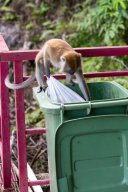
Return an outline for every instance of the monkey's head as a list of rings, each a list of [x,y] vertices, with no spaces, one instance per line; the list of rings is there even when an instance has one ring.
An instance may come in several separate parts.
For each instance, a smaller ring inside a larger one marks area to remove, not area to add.
[[[62,72],[69,73],[71,75],[73,75],[76,71],[81,70],[81,54],[78,53],[74,51],[70,51],[66,52],[66,53],[62,55],[60,59],[61,59],[61,67],[60,71]]]

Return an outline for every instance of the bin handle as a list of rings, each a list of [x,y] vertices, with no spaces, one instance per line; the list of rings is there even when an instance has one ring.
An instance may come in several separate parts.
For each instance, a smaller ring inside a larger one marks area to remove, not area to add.
[[[64,110],[69,110],[82,109],[88,109],[88,110],[90,114],[91,108],[91,102],[90,101],[88,102],[81,103],[77,103],[70,105],[65,105],[67,104],[63,105]]]
[[[63,114],[65,110],[76,110],[79,109],[77,110],[82,109],[86,109],[87,111],[87,115],[89,115],[91,111],[91,102],[89,101],[87,102],[81,103],[67,104],[61,104],[61,122],[63,122]]]

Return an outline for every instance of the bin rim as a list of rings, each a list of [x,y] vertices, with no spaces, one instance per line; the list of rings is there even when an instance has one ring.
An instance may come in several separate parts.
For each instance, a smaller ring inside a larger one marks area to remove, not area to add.
[[[113,99],[95,100],[82,102],[74,103],[66,103],[62,104],[58,103],[52,103],[51,101],[45,93],[43,92],[37,93],[38,87],[34,87],[33,90],[33,94],[34,98],[38,101],[40,107],[44,112],[49,113],[60,113],[61,110],[75,110],[86,109],[90,109],[89,111],[92,109],[90,108],[106,107],[119,106],[124,105],[128,105],[128,95],[127,93],[127,97],[123,98],[114,98],[114,101]],[[122,91],[126,92],[128,90],[116,82],[114,81],[101,81],[101,83],[107,82],[115,85],[122,89]],[[99,82],[100,84],[100,81]]]

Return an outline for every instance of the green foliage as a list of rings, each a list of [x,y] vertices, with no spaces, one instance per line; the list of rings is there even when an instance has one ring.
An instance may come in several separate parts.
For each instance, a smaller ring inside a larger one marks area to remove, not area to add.
[[[3,6],[6,6],[11,3],[11,0],[3,0],[5,1],[1,1],[3,2]]]
[[[63,35],[65,35],[67,41],[74,47],[79,47],[115,45],[124,45],[128,44],[128,36],[127,38],[128,30],[128,0],[85,0],[77,1],[79,0],[67,1],[52,1],[46,0],[37,2],[28,0],[27,1],[23,0],[24,1],[1,0],[0,4],[1,8],[0,12],[1,20],[18,22],[23,24],[22,27],[24,31],[29,31],[31,40],[37,48],[37,44],[41,42],[42,43],[46,40],[53,37],[62,38]],[[118,70],[126,68],[128,61],[128,57],[121,57],[121,62],[115,60],[111,57],[112,58],[87,58],[83,60],[84,65],[83,67],[85,71],[92,71]],[[124,65],[121,64],[123,61]]]
[[[126,77],[124,78],[119,78],[115,80],[116,82],[120,84],[127,89],[128,89],[128,78]]]
[[[82,10],[80,11],[75,13],[73,17],[75,23],[78,20],[76,28],[79,33],[85,31],[85,33],[87,37],[87,39],[94,39],[96,45],[116,45],[125,44],[125,40],[123,38],[126,29],[125,24],[126,20],[127,22],[128,16],[127,10],[128,8],[128,0],[105,0],[91,1],[87,0],[83,2],[82,7],[80,4],[76,7]],[[92,45],[89,42],[88,45]]]
[[[6,20],[11,21],[15,19],[16,17],[16,16],[13,9],[11,7],[7,7],[6,4],[2,6],[0,10],[1,11],[0,14],[2,16],[2,20]]]
[[[126,45],[128,42],[127,33],[128,35],[128,0],[97,0],[99,1],[93,0],[84,0],[82,4],[77,4],[75,7],[75,12],[70,21],[70,26],[72,26],[72,32],[68,34],[68,39],[71,44],[75,47],[96,46],[104,46],[109,45],[107,46],[120,45]],[[113,57],[107,58],[87,58],[83,60],[84,66],[84,68],[83,66],[85,72],[90,71],[96,71],[117,70],[121,70],[127,67],[128,59],[128,57],[123,57],[122,56],[120,60],[113,60]],[[121,64],[123,63],[124,65]]]
[[[33,23],[29,23],[25,25],[25,29],[28,30],[34,29],[33,28]]]
[[[26,113],[25,118],[25,123],[28,125],[34,124],[43,119],[44,117],[42,113],[38,107],[37,109],[36,109],[33,111]]]
[[[49,10],[49,6],[46,4],[42,3],[40,6],[33,10],[32,15],[32,16],[36,16],[41,17]]]

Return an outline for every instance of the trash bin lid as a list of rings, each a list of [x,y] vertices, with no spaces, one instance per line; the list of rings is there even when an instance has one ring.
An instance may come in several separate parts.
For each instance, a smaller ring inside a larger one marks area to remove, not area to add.
[[[128,180],[127,182],[128,174],[128,164],[127,160],[128,156],[128,115],[109,115],[107,116],[102,116],[88,117],[69,121],[62,124],[58,129],[56,133],[55,139],[56,145],[56,162],[57,180],[59,192],[124,192],[128,191]]]

